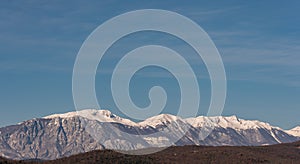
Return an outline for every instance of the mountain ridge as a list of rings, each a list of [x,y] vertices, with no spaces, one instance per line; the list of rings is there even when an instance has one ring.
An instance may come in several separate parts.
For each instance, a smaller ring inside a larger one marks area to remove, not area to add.
[[[183,119],[177,116],[166,114],[161,114],[137,123],[120,117],[107,110],[98,110],[90,109],[77,112],[72,112],[61,114],[56,114],[34,119],[28,120],[15,125],[0,128],[0,156],[13,159],[30,159],[34,158],[45,159],[54,159],[94,150],[110,149],[121,150],[134,150],[152,147],[157,147],[191,145],[224,146],[224,145],[239,146],[251,146],[268,145],[289,142],[293,142],[299,140],[300,136],[294,136],[279,128],[263,122],[246,120],[233,116],[226,117],[222,116],[209,117],[203,116]],[[211,130],[211,133],[206,137],[202,137],[202,131]],[[173,143],[174,136],[183,136],[175,143]],[[184,127],[190,126],[188,131],[184,131]],[[128,134],[138,135],[140,137],[133,137]],[[158,135],[150,135],[158,133]]]
[[[295,136],[300,136],[300,126],[297,126],[289,130],[286,130],[287,133]]]
[[[53,118],[57,117],[64,118],[71,117],[80,116],[84,117],[88,119],[97,120],[103,122],[115,122],[124,124],[132,126],[146,126],[154,121],[159,121],[157,120],[162,119],[169,122],[175,120],[175,119],[187,121],[188,122],[192,124],[193,120],[197,121],[197,119],[203,119],[202,122],[214,120],[215,123],[217,120],[230,122],[237,121],[240,123],[245,123],[246,125],[245,129],[253,128],[257,128],[258,126],[265,127],[270,127],[274,128],[283,129],[277,126],[270,125],[269,123],[258,120],[250,120],[238,118],[236,115],[224,116],[200,116],[188,118],[181,118],[181,117],[170,114],[161,114],[145,119],[144,121],[136,122],[130,120],[125,118],[123,118],[112,113],[108,110],[84,109],[86,110],[70,112],[59,114],[52,114],[41,118]],[[286,130],[284,131],[300,131],[300,124],[299,126],[295,126],[294,128]],[[100,117],[101,118],[100,120],[98,113],[103,113],[104,117]],[[106,115],[107,118],[117,118],[115,119],[103,119]],[[236,126],[235,126],[235,128],[240,128]],[[223,125],[222,127],[227,127]],[[90,114],[93,113],[95,114]]]

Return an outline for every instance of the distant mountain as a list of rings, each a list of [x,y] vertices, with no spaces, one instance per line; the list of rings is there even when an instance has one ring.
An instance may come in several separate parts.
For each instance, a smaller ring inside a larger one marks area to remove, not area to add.
[[[77,112],[71,112],[63,114],[57,114],[25,121],[16,125],[0,128],[0,156],[13,159],[54,159],[94,150],[108,149],[127,150],[133,150],[154,147],[158,147],[174,145],[180,146],[183,145],[209,145],[213,146],[230,145],[235,146],[246,145],[244,146],[267,145],[281,143],[292,142],[300,140],[299,129],[297,128],[286,131],[263,122],[246,120],[240,119],[235,116],[225,117],[221,116],[213,117],[207,117],[201,116],[194,118],[183,119],[179,117],[168,114],[163,114],[149,118],[142,122],[136,123],[113,114],[107,110],[94,110],[84,110]],[[207,137],[203,137],[202,132],[208,130],[213,130]],[[175,143],[172,142],[173,139],[183,135],[183,137]],[[141,134],[142,137],[134,137],[128,134]],[[143,135],[157,134],[150,137]],[[185,131],[188,126],[189,130]]]
[[[291,135],[300,137],[300,126],[298,126],[294,128],[286,131],[287,133]]]

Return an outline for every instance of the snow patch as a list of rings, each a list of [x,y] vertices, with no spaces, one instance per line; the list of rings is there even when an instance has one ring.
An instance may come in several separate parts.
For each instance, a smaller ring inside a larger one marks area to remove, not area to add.
[[[261,128],[271,130],[272,128],[277,129],[281,129],[278,127],[274,127],[267,123],[258,121],[256,120],[248,120],[240,119],[235,116],[218,116],[210,117],[201,116],[194,118],[189,118],[185,120],[190,124],[195,127],[213,127],[228,128],[232,128],[238,130],[253,129],[257,129]]]
[[[108,110],[102,110],[90,109],[86,109],[84,110],[77,111],[73,112],[70,112],[62,114],[55,114],[44,117],[44,118],[48,119],[53,118],[69,118],[76,117],[80,116],[86,118],[90,120],[96,120],[100,122],[112,122],[121,123],[126,125],[137,126],[137,124],[131,120],[122,118],[114,114],[113,114]]]
[[[159,125],[165,125],[170,123],[173,122],[181,121],[184,122],[184,120],[177,116],[176,116],[169,114],[162,114],[155,116],[147,119],[143,121],[138,123],[138,125],[144,127],[144,126],[148,126],[155,127]]]
[[[300,126],[298,126],[292,129],[288,130],[285,131],[285,132],[291,135],[298,137],[300,137]]]

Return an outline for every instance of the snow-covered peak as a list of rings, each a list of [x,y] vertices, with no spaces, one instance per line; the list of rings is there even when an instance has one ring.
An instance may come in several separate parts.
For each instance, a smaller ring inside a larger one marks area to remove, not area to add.
[[[85,110],[70,112],[65,113],[61,114],[55,114],[43,117],[46,118],[54,118],[58,117],[63,118],[67,118],[79,116],[86,116],[84,117],[91,116],[87,118],[92,118],[100,114],[100,116],[104,118],[104,117],[109,118],[113,118],[113,116],[110,111],[106,110],[101,110],[89,109],[85,109]]]
[[[201,116],[194,118],[189,118],[185,120],[190,124],[195,127],[219,127],[224,128],[243,129],[253,129],[262,128],[269,129],[276,128],[278,127],[273,127],[267,123],[262,122],[255,120],[246,120],[240,119],[235,116],[214,116],[212,117]]]
[[[108,110],[102,110],[90,109],[87,109],[83,110],[71,112],[70,112],[62,114],[55,114],[44,117],[45,118],[54,118],[58,117],[63,118],[69,118],[79,116],[86,118],[90,120],[96,120],[102,122],[114,122],[121,123],[127,125],[136,126],[136,123],[128,119],[125,119],[113,114]]]
[[[291,135],[298,137],[300,137],[300,126],[298,126],[292,129],[288,130],[285,131],[285,132]]]
[[[162,114],[155,116],[149,118],[141,122],[136,123],[128,119],[122,118],[112,113],[108,110],[85,109],[80,111],[70,112],[63,114],[56,114],[44,117],[45,118],[53,118],[57,117],[64,118],[80,116],[92,120],[96,120],[102,122],[115,122],[120,123],[126,125],[144,127],[148,126],[155,127],[159,125],[165,125],[173,122],[178,123],[187,123],[194,127],[209,127],[213,128],[217,127],[226,128],[230,128],[238,130],[253,129],[263,128],[269,130],[274,129],[281,129],[270,125],[270,124],[256,120],[249,120],[239,119],[236,115],[230,116],[214,116],[210,117],[206,116],[199,116],[195,118],[190,118],[182,119],[181,117],[168,114]],[[300,136],[300,126],[290,130],[286,132],[292,135]]]
[[[178,121],[178,120],[182,121],[184,120],[180,118],[180,117],[169,114],[159,114],[161,115],[154,116],[147,119],[143,121],[138,123],[141,126],[147,126],[156,127],[158,125],[162,125]]]

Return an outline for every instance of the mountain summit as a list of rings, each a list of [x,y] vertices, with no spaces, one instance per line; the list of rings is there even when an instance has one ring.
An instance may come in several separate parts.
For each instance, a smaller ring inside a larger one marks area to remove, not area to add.
[[[270,124],[254,120],[245,120],[232,116],[226,117],[222,116],[210,117],[202,116],[184,119],[170,114],[161,114],[137,123],[128,119],[122,118],[114,114],[107,110],[100,110],[88,109],[82,111],[57,114],[25,121],[16,125],[0,128],[0,156],[15,159],[54,159],[93,150],[109,149],[126,150],[133,150],[152,147],[159,147],[169,145],[208,145],[217,146],[226,145],[239,146],[243,145],[245,146],[266,145],[289,142],[300,140],[299,127],[286,131],[278,127],[271,126]],[[202,132],[209,128],[213,131],[206,137],[201,139]],[[171,142],[173,136],[179,135],[184,134],[182,138],[175,143]],[[142,136],[138,139],[130,138],[128,134],[138,134]],[[159,136],[151,137],[147,137],[148,134],[152,134],[160,131]],[[122,134],[110,128],[112,126],[122,131]],[[183,127],[189,127],[189,131],[183,131]],[[92,135],[91,130],[94,130]],[[171,124],[175,126],[168,126]]]
[[[291,135],[300,137],[300,126],[298,126],[294,128],[286,131],[287,133]]]

